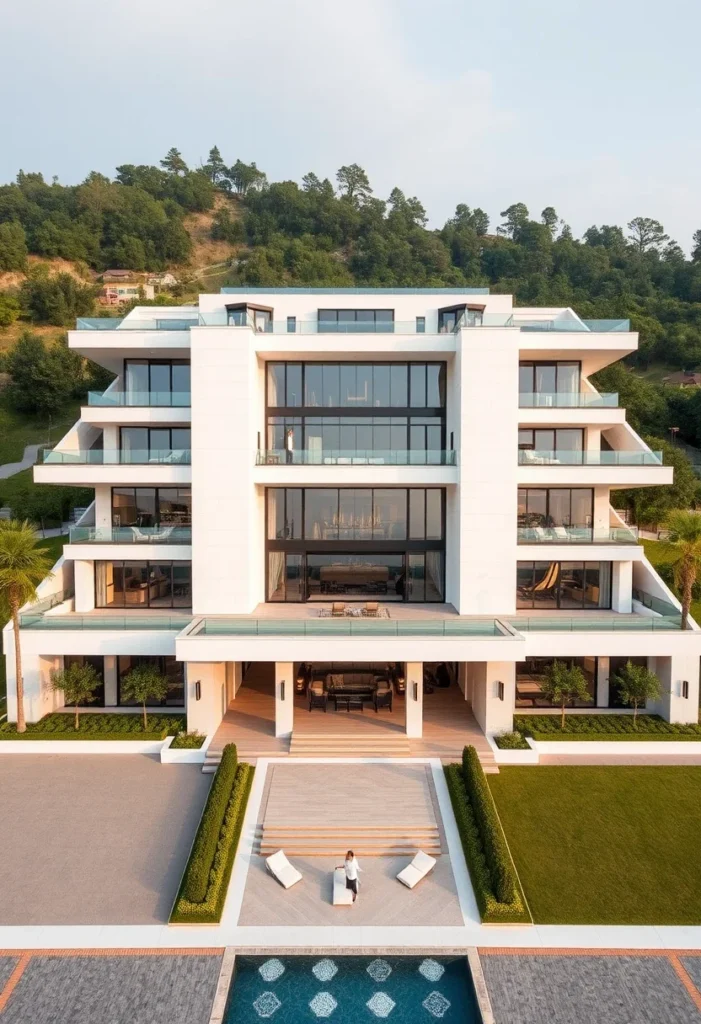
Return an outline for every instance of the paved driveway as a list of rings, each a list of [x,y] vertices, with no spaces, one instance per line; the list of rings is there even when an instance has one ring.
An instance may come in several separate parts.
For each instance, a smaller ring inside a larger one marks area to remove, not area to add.
[[[0,863],[2,870],[0,925],[78,924],[150,924],[166,922],[212,779],[196,765],[164,765],[148,756],[33,755],[25,754],[0,756]]]

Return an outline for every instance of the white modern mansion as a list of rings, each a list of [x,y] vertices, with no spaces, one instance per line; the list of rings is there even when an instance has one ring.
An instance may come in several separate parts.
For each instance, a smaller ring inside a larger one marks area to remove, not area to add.
[[[679,629],[679,604],[645,558],[643,547],[609,502],[612,489],[671,484],[672,472],[628,425],[616,394],[599,394],[590,381],[592,374],[637,349],[627,321],[583,321],[570,308],[514,308],[509,295],[490,295],[487,289],[405,289],[232,288],[200,296],[198,307],[138,307],[121,320],[80,320],[69,346],[117,375],[105,394],[90,394],[79,421],[34,470],[37,483],[94,487],[95,500],[72,533],[52,578],[41,585],[38,603],[22,610],[21,635],[27,719],[33,722],[62,704],[49,684],[52,671],[78,658],[94,663],[103,681],[96,707],[121,711],[120,680],[141,659],[156,660],[171,682],[166,709],[186,708],[189,728],[212,734],[253,676],[269,680],[270,718],[277,738],[291,737],[300,713],[333,733],[332,691],[388,682],[409,738],[422,736],[424,695],[449,680],[487,735],[511,729],[514,712],[547,709],[539,681],[552,658],[576,662],[590,684],[587,711],[621,709],[614,675],[629,657],[650,665],[663,683],[663,695],[651,710],[674,722],[697,721],[701,632]],[[9,719],[17,717],[10,625],[5,630]]]

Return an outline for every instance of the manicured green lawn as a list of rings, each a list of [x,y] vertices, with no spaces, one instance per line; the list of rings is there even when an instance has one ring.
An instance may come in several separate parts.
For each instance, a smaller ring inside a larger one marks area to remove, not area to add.
[[[513,766],[487,777],[534,920],[542,924],[701,924],[701,862],[698,839],[701,828],[701,767]]]

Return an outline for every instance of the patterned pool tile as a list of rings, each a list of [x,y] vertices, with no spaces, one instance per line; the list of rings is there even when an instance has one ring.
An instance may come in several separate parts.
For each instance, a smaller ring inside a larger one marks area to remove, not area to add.
[[[379,1018],[387,1018],[395,1007],[396,1003],[392,1000],[390,996],[383,992],[376,992],[366,1004],[366,1005],[375,1016]]]

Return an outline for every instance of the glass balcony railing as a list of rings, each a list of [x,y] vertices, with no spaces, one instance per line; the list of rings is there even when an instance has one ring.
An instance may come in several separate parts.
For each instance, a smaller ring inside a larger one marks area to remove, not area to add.
[[[180,318],[155,318],[146,319],[116,318],[78,318],[76,322],[76,330],[81,331],[131,330],[142,331],[186,331],[199,324],[199,315],[195,313],[191,316]]]
[[[166,544],[178,544],[189,545],[192,541],[192,526],[160,525],[162,526],[135,526],[113,527],[75,526],[71,527],[69,533],[69,542],[73,544],[94,543],[127,544],[151,543]]]
[[[566,543],[579,544],[583,543],[626,544],[638,544],[638,527],[615,527],[594,529],[586,526],[557,526],[553,527],[535,526],[534,527],[517,527],[517,539],[519,544],[544,543]]]
[[[518,449],[518,465],[527,465],[634,466],[663,466],[663,453],[659,451],[637,450],[596,451],[548,450]]]
[[[48,464],[55,464],[74,465],[78,464],[95,465],[122,465],[126,464],[143,465],[160,464],[187,465],[191,464],[191,449],[139,450],[88,449],[72,450],[44,449],[43,454],[43,463]]]
[[[644,606],[664,617],[669,618],[680,616],[680,611],[672,604],[662,599],[653,596],[648,593],[637,588],[632,587],[632,597]]]
[[[42,615],[27,611],[20,616],[20,628],[38,629],[55,631],[76,630],[143,631],[164,630],[181,631],[192,621],[192,614],[188,612],[182,615],[155,616],[138,613],[123,616],[103,615],[76,615],[72,613],[64,615]]]
[[[618,408],[618,393],[593,393],[589,392],[573,393],[519,393],[519,408],[596,408],[600,407],[613,408]]]
[[[144,392],[108,390],[104,392],[88,391],[88,406],[109,407],[191,407],[191,394],[187,392],[157,391]]]
[[[403,620],[361,618],[281,619],[204,618],[192,635],[269,636],[340,636],[387,637],[430,636],[443,637],[504,637],[510,635],[496,619],[464,619],[457,616],[453,619]]]
[[[329,449],[319,450],[259,450],[256,455],[256,465],[407,465],[456,465],[456,452],[443,450],[333,450]]]
[[[630,615],[590,616],[582,614],[582,616],[560,617],[550,616],[516,617],[505,620],[518,632],[564,632],[571,633],[600,632],[648,632],[679,630],[681,625],[681,616],[677,613],[673,616],[655,617],[643,615]]]
[[[625,332],[630,332],[630,323],[629,319],[609,320],[578,320],[553,318],[540,320],[521,318],[517,314],[510,319],[510,325],[518,327],[523,331],[530,332],[551,331],[565,333],[585,333],[594,332],[598,333]]]

